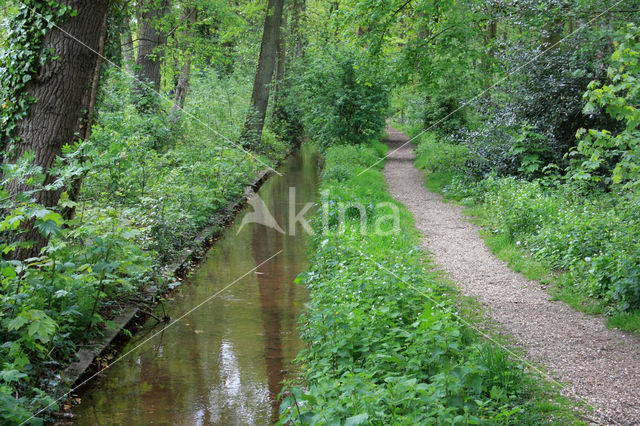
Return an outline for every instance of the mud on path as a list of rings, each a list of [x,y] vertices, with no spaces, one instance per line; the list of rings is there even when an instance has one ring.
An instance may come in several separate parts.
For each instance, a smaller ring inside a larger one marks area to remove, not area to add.
[[[470,223],[457,205],[444,203],[441,196],[428,191],[424,185],[423,173],[414,167],[413,144],[400,147],[408,141],[407,135],[388,127],[389,158],[383,171],[391,194],[411,211],[415,219],[417,229],[422,233],[422,247],[432,254],[436,264],[456,282],[463,294],[477,298],[487,309],[489,316],[513,336],[526,352],[531,361],[545,365],[553,378],[567,384],[564,393],[593,405],[594,410],[590,415],[594,423],[611,424],[640,424],[640,339],[623,332],[607,329],[602,318],[591,316],[575,311],[563,303],[553,301],[537,282],[529,280],[508,268],[506,264],[493,256],[480,237],[478,227]]]

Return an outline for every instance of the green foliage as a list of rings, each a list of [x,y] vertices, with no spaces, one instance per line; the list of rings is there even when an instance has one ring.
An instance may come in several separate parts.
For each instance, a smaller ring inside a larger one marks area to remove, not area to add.
[[[508,154],[517,158],[517,162],[521,165],[518,169],[519,174],[528,179],[533,179],[542,175],[543,170],[554,170],[544,165],[543,158],[548,158],[553,155],[548,145],[544,136],[539,134],[532,130],[532,126],[525,123],[515,137],[514,143],[509,150]]]
[[[503,351],[484,341],[460,319],[451,291],[434,272],[424,268],[424,260],[410,214],[387,193],[380,167],[358,174],[370,165],[366,157],[376,155],[372,148],[341,146],[329,148],[326,153],[327,171],[350,167],[354,174],[336,179],[333,172],[324,176],[322,185],[323,201],[332,207],[341,202],[355,202],[370,205],[385,201],[396,205],[400,212],[400,232],[387,236],[360,233],[360,217],[351,217],[343,229],[334,224],[327,233],[317,232],[311,246],[311,268],[299,278],[311,291],[310,307],[301,320],[303,339],[309,344],[299,357],[304,373],[304,387],[292,388],[283,401],[281,420],[309,424],[325,423],[329,420],[346,424],[378,423],[385,424],[414,424],[437,423],[455,424],[504,423],[533,424],[546,421],[531,398],[534,388],[528,375]],[[322,223],[319,212],[314,225],[318,232]],[[366,210],[370,220],[380,213],[375,210]]]
[[[518,176],[530,179],[541,177],[568,165],[565,155],[576,144],[575,135],[579,128],[604,129],[608,132],[619,133],[620,123],[593,108],[590,114],[581,114],[586,102],[582,97],[590,81],[604,82],[603,70],[612,45],[611,38],[622,19],[637,20],[631,13],[601,26],[584,26],[567,37],[575,19],[580,16],[590,16],[602,8],[599,2],[568,2],[561,9],[555,1],[491,2],[441,2],[434,6],[432,2],[420,1],[397,5],[400,13],[384,16],[390,6],[373,11],[375,2],[363,0],[356,3],[366,10],[362,20],[390,23],[384,19],[401,21],[395,26],[398,47],[390,49],[398,58],[393,62],[397,69],[399,87],[394,95],[394,106],[403,122],[434,132],[447,142],[468,146],[470,153],[466,172],[477,179],[496,173],[501,176]],[[388,34],[388,43],[395,40]]]
[[[336,47],[329,51],[319,50],[314,57],[298,64],[293,83],[297,89],[291,100],[301,109],[303,125],[310,136],[324,147],[337,143],[357,144],[379,135],[384,127],[388,104],[388,87],[382,65],[376,61],[362,56],[362,52],[344,47]]]
[[[237,139],[251,89],[247,75],[255,71],[253,63],[237,60],[236,71],[221,78],[209,70],[193,70],[191,81],[191,90],[178,123],[168,113],[172,105],[164,95],[152,93],[148,96],[160,107],[158,114],[141,114],[133,104],[132,79],[112,66],[105,66],[91,138],[67,146],[51,171],[52,181],[46,183],[41,169],[32,166],[33,153],[28,153],[14,164],[3,164],[3,189],[13,180],[30,183],[30,189],[12,198],[0,187],[0,207],[5,212],[0,222],[0,358],[0,424],[19,424],[41,410],[36,423],[58,408],[53,398],[66,390],[57,373],[69,363],[79,345],[102,334],[121,307],[139,299],[140,292],[166,288],[156,272],[164,265],[174,260],[186,245],[191,244],[198,232],[239,196],[258,172],[282,159],[290,149],[290,144],[275,137],[269,128],[265,130],[264,154],[257,159],[237,149],[231,141]],[[48,243],[36,257],[22,261],[12,260],[11,253],[29,245],[29,227],[48,238]],[[33,202],[31,196],[45,188],[63,190],[58,207],[46,208]],[[77,199],[70,196],[74,179],[82,177],[82,187]],[[68,211],[75,211],[74,219],[66,219]]]
[[[68,13],[73,13],[70,7],[54,1],[26,0],[8,5],[9,9],[5,36],[7,41],[0,51],[0,79],[3,83],[0,87],[0,146],[3,150],[10,148],[16,142],[15,137],[18,122],[27,116],[30,105],[35,101],[27,91],[28,85],[42,64],[51,59],[52,52],[42,52],[41,45],[43,40],[48,31]]]
[[[635,202],[610,198],[597,199],[576,197],[576,191],[570,187],[551,190],[536,182],[528,182],[505,178],[485,181],[476,189],[482,196],[493,229],[508,236],[512,241],[520,241],[535,256],[555,268],[570,271],[574,285],[592,297],[599,298],[621,310],[636,309],[640,307],[640,281],[637,275],[638,265],[636,259],[639,252],[640,224]]]
[[[620,35],[607,72],[609,83],[604,85],[598,81],[591,82],[584,97],[588,102],[584,109],[585,114],[594,114],[600,108],[622,125],[620,131],[581,129],[578,133],[579,143],[572,154],[575,158],[570,173],[572,178],[580,180],[599,182],[603,179],[606,186],[622,184],[624,189],[635,188],[640,181],[640,165],[638,161],[640,154],[640,110],[638,106],[640,99],[640,29],[630,23]]]
[[[131,296],[135,295],[145,281],[151,282],[152,256],[140,249],[136,241],[137,232],[115,211],[98,210],[84,213],[82,218],[65,221],[57,211],[70,204],[68,197],[62,196],[60,207],[50,210],[24,200],[13,206],[0,224],[0,248],[3,255],[0,260],[0,337],[4,343],[0,349],[0,419],[8,422],[23,421],[40,409],[56,410],[57,406],[49,395],[58,391],[61,384],[53,378],[53,371],[69,362],[78,344],[103,333],[106,318]],[[32,222],[38,231],[50,239],[39,256],[20,261],[7,259],[6,255],[20,245],[11,235],[19,232],[24,222]]]
[[[360,165],[369,166],[377,162],[379,158],[379,152],[374,151],[370,147],[365,145],[361,146],[345,146],[338,149],[329,149],[325,154],[325,166],[322,173],[323,178],[327,180],[333,180],[342,181],[347,180],[352,177],[357,173],[354,165],[358,164]]]
[[[638,73],[638,33],[636,25],[628,25],[618,36],[607,75],[608,81],[597,80],[596,49],[591,43],[602,36],[601,29],[584,33],[573,54],[570,47],[555,49],[536,59],[534,66],[513,76],[513,92],[507,96],[496,93],[494,99],[500,99],[504,107],[492,110],[486,123],[441,138],[438,143],[431,132],[420,138],[416,165],[427,171],[427,184],[452,198],[465,199],[467,203],[480,202],[487,211],[488,223],[493,232],[521,245],[539,260],[556,269],[569,271],[570,283],[578,292],[598,299],[612,311],[628,311],[640,308],[640,281],[637,274],[638,238],[637,200],[633,192],[638,180]],[[569,155],[571,162],[565,183],[559,172],[565,163],[560,156],[569,151],[577,123],[601,125],[600,130],[578,131],[578,145]],[[593,192],[595,188],[617,190],[613,193]],[[585,101],[584,114],[577,119],[577,106],[581,109]],[[522,57],[517,50],[511,50],[512,58]],[[585,76],[593,80],[586,90]],[[580,89],[584,95],[584,101],[576,95]],[[464,152],[464,160],[452,153]],[[493,109],[483,107],[484,114]]]
[[[640,280],[637,275],[640,234],[640,220],[635,199],[601,194],[581,195],[580,188],[571,183],[563,184],[554,177],[529,181],[512,177],[489,176],[479,181],[467,178],[462,159],[455,161],[452,155],[460,146],[436,141],[433,134],[428,133],[419,139],[420,143],[417,149],[416,165],[426,171],[427,186],[434,190],[442,191],[447,197],[481,204],[486,218],[485,223],[495,235],[502,235],[508,241],[515,242],[545,264],[555,269],[570,272],[570,283],[582,293],[599,299],[613,310],[626,311],[640,308]]]
[[[81,200],[117,209],[141,231],[139,239],[142,246],[158,253],[162,261],[168,261],[183,247],[232,200],[241,194],[244,188],[266,164],[274,164],[285,156],[291,145],[275,138],[268,128],[264,134],[261,162],[239,150],[231,143],[239,129],[235,123],[242,122],[246,99],[250,96],[250,86],[236,75],[220,80],[213,72],[199,73],[192,79],[193,94],[187,99],[180,127],[172,131],[166,118],[138,113],[135,107],[127,102],[129,86],[120,73],[109,71],[106,89],[108,93],[90,141],[82,146],[84,168],[91,170],[91,177],[84,182]],[[215,93],[226,94],[221,97]]]
[[[418,139],[418,146],[416,149],[416,167],[431,173],[440,173],[445,172],[462,173],[469,156],[469,152],[468,148],[464,146],[438,142],[439,139],[435,133],[427,132]]]

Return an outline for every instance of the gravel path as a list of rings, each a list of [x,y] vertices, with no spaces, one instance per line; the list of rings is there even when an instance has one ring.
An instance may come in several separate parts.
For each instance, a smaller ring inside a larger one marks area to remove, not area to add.
[[[550,297],[537,282],[529,280],[508,268],[506,264],[492,255],[480,237],[477,228],[466,219],[459,206],[443,203],[442,197],[427,190],[424,186],[423,174],[413,166],[413,145],[409,144],[393,152],[408,140],[407,135],[388,127],[390,154],[384,172],[391,194],[411,211],[415,218],[417,228],[423,235],[422,246],[433,254],[435,262],[456,282],[465,295],[476,297],[487,309],[489,315],[506,329],[526,351],[531,360],[544,364],[554,378],[568,384],[564,393],[589,402],[595,409],[591,415],[594,423],[609,424],[640,424],[640,339],[622,332],[607,329],[602,319],[575,311],[563,303],[550,301]]]

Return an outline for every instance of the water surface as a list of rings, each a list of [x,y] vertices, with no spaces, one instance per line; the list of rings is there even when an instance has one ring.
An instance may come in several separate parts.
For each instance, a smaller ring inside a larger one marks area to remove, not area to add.
[[[176,319],[280,251],[282,252],[259,268],[107,370],[104,374],[90,383],[74,413],[78,424],[267,424],[277,420],[277,396],[282,389],[282,380],[292,373],[291,361],[302,347],[296,325],[307,296],[305,288],[292,282],[306,267],[305,246],[307,237],[299,224],[293,237],[260,224],[247,224],[238,232],[244,216],[252,212],[253,208],[247,208],[208,253],[203,263],[167,306],[168,314]],[[310,146],[290,157],[280,170],[283,176],[274,176],[265,183],[258,193],[280,226],[288,232],[290,187],[295,187],[297,212],[306,202],[316,202],[318,186],[317,155]],[[121,353],[125,353],[160,328],[151,329],[155,321],[151,319]]]

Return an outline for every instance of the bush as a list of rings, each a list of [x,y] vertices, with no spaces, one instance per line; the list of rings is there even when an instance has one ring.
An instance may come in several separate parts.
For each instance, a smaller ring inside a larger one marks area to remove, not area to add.
[[[419,140],[419,144],[415,151],[416,153],[416,160],[415,165],[420,169],[433,173],[452,172],[461,173],[464,171],[466,162],[470,159],[468,147],[461,145],[457,145],[438,141],[438,137],[433,133],[428,132],[423,135]]]
[[[14,424],[22,422],[49,405],[43,415],[57,408],[53,399],[66,385],[55,376],[70,360],[79,345],[102,334],[120,307],[138,299],[144,285],[163,288],[163,283],[154,272],[174,258],[216,214],[243,193],[244,188],[259,171],[283,158],[291,147],[266,128],[263,154],[259,161],[234,147],[232,143],[246,114],[246,100],[250,95],[250,81],[234,74],[221,80],[213,73],[194,73],[191,92],[178,126],[165,114],[141,114],[130,102],[131,80],[110,67],[106,72],[91,139],[68,147],[54,168],[55,185],[61,189],[70,188],[74,177],[83,176],[83,184],[77,201],[64,192],[58,207],[48,209],[30,202],[28,193],[12,200],[0,187],[4,217],[0,224],[0,339],[0,424]],[[30,221],[49,238],[49,243],[37,257],[20,262],[8,259],[7,254],[20,244],[15,237],[20,231],[19,225]],[[45,177],[25,159],[16,166],[3,166],[3,186],[13,177],[43,183]],[[61,214],[75,208],[75,219],[65,220]]]
[[[153,254],[142,250],[136,242],[138,232],[114,210],[93,209],[70,221],[66,221],[55,211],[37,205],[19,204],[9,212],[0,225],[3,241],[10,241],[7,235],[18,231],[20,223],[37,218],[34,226],[49,238],[49,242],[40,255],[23,261],[0,258],[0,338],[4,342],[0,348],[0,420],[9,423],[19,423],[29,418],[39,410],[57,409],[52,395],[57,394],[63,385],[54,373],[70,361],[79,343],[100,335],[108,325],[108,318],[140,290],[145,283],[152,283]],[[0,248],[5,255],[14,245],[4,242]],[[62,204],[69,205],[70,201],[63,196]]]
[[[384,127],[388,106],[389,91],[383,71],[382,65],[362,56],[360,52],[343,47],[326,51],[319,52],[312,62],[298,63],[297,79],[292,82],[298,90],[290,95],[290,101],[301,109],[303,125],[310,137],[324,147],[339,143],[359,144],[378,136]]]
[[[631,188],[635,190],[640,183],[640,167],[638,163],[640,152],[640,111],[638,107],[640,100],[640,86],[638,82],[640,75],[640,27],[631,24],[619,35],[616,49],[611,58],[611,62],[608,72],[608,84],[592,81],[583,97],[588,100],[584,112],[589,115],[596,115],[601,108],[618,123],[618,128],[612,127],[597,130],[593,129],[587,130],[581,129],[578,135],[579,141],[575,151],[571,153],[574,158],[569,172],[573,179],[594,183],[602,183],[606,187],[614,187],[620,184],[625,189]]]

